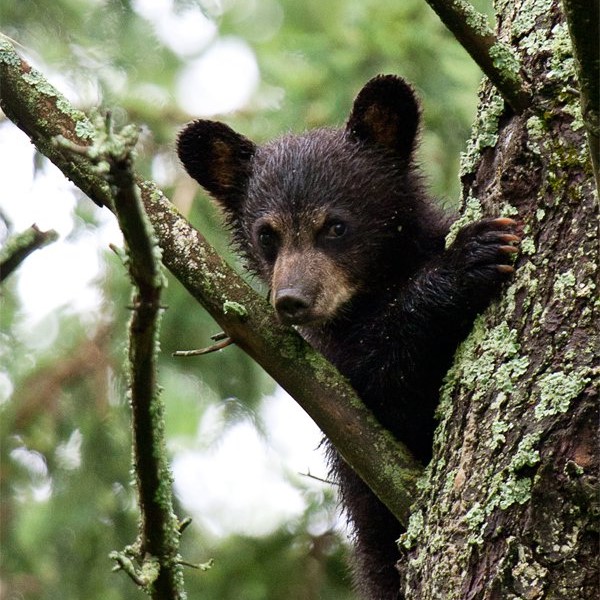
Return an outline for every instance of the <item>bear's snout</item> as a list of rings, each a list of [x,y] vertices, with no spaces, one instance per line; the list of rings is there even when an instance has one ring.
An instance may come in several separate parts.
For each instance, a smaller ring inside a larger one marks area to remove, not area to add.
[[[310,320],[311,314],[311,300],[305,292],[300,288],[285,288],[277,291],[274,298],[274,306],[280,319],[287,324],[301,324]]]

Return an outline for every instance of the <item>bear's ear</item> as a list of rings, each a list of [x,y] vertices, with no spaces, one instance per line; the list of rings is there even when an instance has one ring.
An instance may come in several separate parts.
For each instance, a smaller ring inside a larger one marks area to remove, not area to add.
[[[235,212],[238,208],[246,188],[251,171],[251,161],[256,149],[255,144],[223,123],[205,120],[197,120],[187,125],[179,134],[177,144],[178,155],[187,172],[203,187],[229,212]]]
[[[412,87],[401,78],[393,75],[379,75],[368,82],[359,93],[354,103],[346,128],[350,136],[366,143],[380,145],[390,150],[404,160],[408,160],[412,154],[419,125],[420,117],[420,109]]]

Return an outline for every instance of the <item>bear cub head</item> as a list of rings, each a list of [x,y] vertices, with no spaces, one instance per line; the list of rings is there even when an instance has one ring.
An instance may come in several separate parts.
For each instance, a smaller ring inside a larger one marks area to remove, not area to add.
[[[197,120],[186,126],[178,138],[178,154],[188,173],[206,189],[223,209],[237,245],[251,269],[269,285],[271,302],[282,322],[309,327],[331,322],[350,313],[353,303],[378,296],[405,282],[431,252],[440,250],[446,226],[445,220],[433,211],[424,193],[413,158],[421,111],[412,89],[403,79],[393,76],[378,76],[367,83],[356,98],[345,129],[317,129],[298,135],[287,135],[263,145],[257,145],[219,121]]]

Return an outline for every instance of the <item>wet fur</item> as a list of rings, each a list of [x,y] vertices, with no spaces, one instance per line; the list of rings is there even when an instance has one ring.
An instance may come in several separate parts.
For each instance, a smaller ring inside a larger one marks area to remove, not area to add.
[[[344,373],[375,416],[424,463],[430,460],[434,418],[440,384],[459,342],[466,336],[478,311],[482,310],[510,272],[511,245],[517,241],[512,220],[488,218],[463,229],[447,251],[444,244],[451,220],[428,196],[412,159],[420,113],[410,86],[396,77],[381,77],[368,82],[357,99],[345,129],[320,129],[257,146],[218,123],[201,121],[190,124],[179,139],[179,154],[188,171],[213,194],[225,210],[234,238],[251,269],[273,288],[272,301],[277,309],[277,289],[298,289],[312,302],[306,314],[295,321],[304,337]],[[396,541],[403,530],[394,517],[329,444],[328,455],[333,477],[340,483],[340,498],[355,532],[355,585],[368,600],[390,600],[402,597],[396,563],[399,557]],[[340,239],[327,238],[327,224],[332,219],[343,220],[348,227]],[[278,242],[274,251],[260,247],[265,225]]]

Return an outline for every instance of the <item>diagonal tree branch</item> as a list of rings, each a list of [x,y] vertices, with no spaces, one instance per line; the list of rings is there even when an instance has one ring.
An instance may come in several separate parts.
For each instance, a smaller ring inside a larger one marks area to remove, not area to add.
[[[141,198],[163,253],[163,263],[221,326],[227,335],[251,356],[285,389],[292,395],[321,428],[348,462],[398,518],[402,523],[406,523],[415,488],[421,469],[405,447],[380,426],[336,369],[289,328],[279,324],[266,300],[257,295],[223,260],[198,232],[180,214],[153,183],[137,180]],[[73,110],[66,99],[18,56],[10,44],[0,38],[0,107],[64,173],[97,204],[112,207],[111,187],[93,168],[89,160],[83,156],[71,155],[50,140],[60,135],[79,145],[90,145],[94,128],[81,112]]]
[[[467,0],[425,0],[486,75],[515,112],[519,114],[531,104],[531,97],[519,73],[521,67],[518,59],[509,47],[498,40],[488,24],[486,16],[477,12]]]

